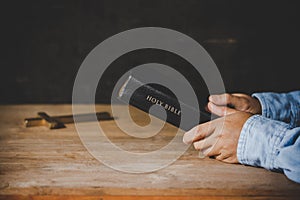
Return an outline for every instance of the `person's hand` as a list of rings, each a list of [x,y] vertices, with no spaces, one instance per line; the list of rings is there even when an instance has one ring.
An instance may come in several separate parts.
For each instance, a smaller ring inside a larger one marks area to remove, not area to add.
[[[261,114],[262,110],[261,105],[258,99],[257,99],[245,94],[230,94],[224,93],[226,94],[215,95],[211,95],[209,98],[209,102],[207,106],[207,107],[210,112],[219,116],[223,116],[234,113],[238,111],[248,112],[254,114]]]
[[[242,112],[236,112],[234,113],[217,119],[197,126],[186,132],[183,138],[183,142],[187,144],[193,144],[196,150],[202,151],[205,156],[212,156],[219,160],[229,163],[238,163],[237,154],[237,147],[240,133],[244,124],[248,118],[252,116],[252,113]]]

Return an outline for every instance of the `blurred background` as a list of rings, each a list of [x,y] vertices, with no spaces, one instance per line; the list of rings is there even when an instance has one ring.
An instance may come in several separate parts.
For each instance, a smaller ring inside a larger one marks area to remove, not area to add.
[[[97,0],[42,0],[29,0],[25,1],[1,1],[1,53],[0,104],[48,103],[71,103],[73,83],[80,65],[91,50],[101,42],[114,34],[133,28],[150,26],[167,28],[182,32],[199,42],[209,53],[217,65],[223,78],[227,92],[242,92],[250,94],[254,92],[269,91],[282,92],[299,89],[299,79],[300,13],[297,1],[287,1],[193,0]],[[207,97],[205,84],[190,65],[183,59],[171,53],[164,51],[147,49],[128,53],[113,62],[103,76],[96,97],[96,103],[109,103],[112,89],[120,76],[131,68],[144,63],[155,62],[166,64],[183,73],[191,82],[201,101],[206,101]]]

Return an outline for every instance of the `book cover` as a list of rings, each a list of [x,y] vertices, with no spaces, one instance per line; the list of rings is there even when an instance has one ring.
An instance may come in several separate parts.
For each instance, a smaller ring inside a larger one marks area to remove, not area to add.
[[[145,84],[136,78],[130,75],[122,86],[119,91],[118,97],[121,101],[126,102],[135,107],[145,112],[149,113],[150,108],[154,105],[161,106],[166,112],[166,116],[160,112],[156,112],[150,113],[160,119],[165,120],[169,123],[186,131],[192,128],[198,124],[211,120],[211,114],[205,111],[197,110],[183,102],[179,102],[175,95],[167,88],[161,85],[157,84]],[[186,111],[186,115],[191,117],[196,116],[200,116],[199,120],[195,120],[199,123],[192,122],[193,120],[183,123],[181,123],[182,110]]]

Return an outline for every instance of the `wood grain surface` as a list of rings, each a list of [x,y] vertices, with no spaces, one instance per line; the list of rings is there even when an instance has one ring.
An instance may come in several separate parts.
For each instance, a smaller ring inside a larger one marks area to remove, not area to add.
[[[191,147],[177,160],[169,166],[154,172],[135,174],[117,171],[103,164],[92,156],[82,143],[78,135],[74,124],[67,124],[66,128],[54,130],[43,127],[24,128],[23,119],[29,117],[35,117],[38,111],[43,111],[51,115],[64,115],[73,113],[71,105],[1,105],[0,110],[0,199],[129,199],[137,197],[141,199],[158,199],[162,197],[172,199],[219,199],[282,199],[297,198],[300,194],[300,185],[289,180],[282,174],[268,171],[264,169],[236,164],[226,164],[213,159],[207,158],[202,159],[198,158],[198,152]],[[149,152],[159,149],[168,144],[178,129],[166,124],[159,133],[152,137],[143,139],[136,139],[127,135],[120,130],[114,121],[104,121],[99,123],[107,136],[115,144],[126,151],[139,152]],[[138,125],[145,125],[150,122],[149,117],[136,109],[130,107],[131,115]],[[96,112],[111,111],[110,105],[96,105]],[[118,120],[129,120],[122,117],[122,111],[113,116]],[[121,111],[127,107],[119,106]],[[165,159],[163,154],[160,159]]]

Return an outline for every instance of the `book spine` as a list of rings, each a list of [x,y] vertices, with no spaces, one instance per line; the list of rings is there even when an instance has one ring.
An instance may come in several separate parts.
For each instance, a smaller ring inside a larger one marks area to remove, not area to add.
[[[135,107],[149,114],[150,107],[154,105],[160,106],[166,111],[166,122],[167,122],[186,131],[192,128],[198,124],[205,122],[210,120],[210,114],[206,113],[202,111],[198,111],[183,102],[178,101],[175,95],[168,93],[160,87],[156,87],[152,84],[144,84],[132,76],[130,76],[126,81],[121,88],[119,92],[119,99],[124,102],[126,102]],[[195,124],[195,120],[189,120],[184,122],[186,123],[181,123],[182,110],[186,111],[185,115],[190,117],[195,116],[200,116],[200,118]],[[150,113],[160,119],[164,119],[165,115],[159,112]]]

